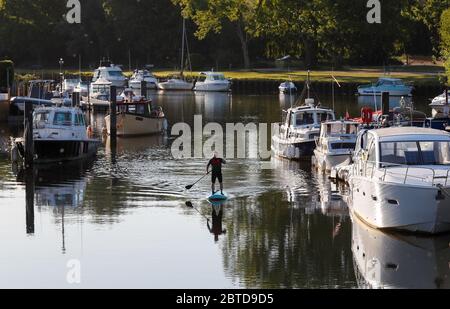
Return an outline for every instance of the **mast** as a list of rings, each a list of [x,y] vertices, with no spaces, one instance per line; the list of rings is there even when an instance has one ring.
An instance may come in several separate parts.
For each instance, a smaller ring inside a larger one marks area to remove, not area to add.
[[[185,41],[185,19],[183,16],[183,22],[182,39],[182,46],[181,63],[181,76],[183,76],[184,66],[184,59]]]
[[[310,70],[308,70],[307,75],[307,99],[310,99]]]

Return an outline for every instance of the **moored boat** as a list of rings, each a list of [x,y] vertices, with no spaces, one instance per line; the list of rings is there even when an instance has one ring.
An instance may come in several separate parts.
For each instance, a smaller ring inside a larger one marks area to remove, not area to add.
[[[450,231],[450,185],[449,181],[450,173],[450,134],[446,132],[432,129],[413,127],[396,127],[374,130],[363,130],[359,133],[353,158],[353,163],[349,172],[349,181],[353,202],[352,210],[358,217],[371,226],[381,229],[394,229],[433,234]]]
[[[230,80],[226,79],[223,73],[213,72],[201,72],[199,80],[195,84],[194,91],[198,91],[225,92],[230,91],[231,85]]]
[[[33,138],[35,163],[40,164],[59,162],[71,161],[88,158],[95,155],[100,144],[100,140],[92,138],[91,133],[87,126],[83,113],[78,107],[38,107],[33,114]],[[20,155],[24,157],[24,138],[14,139],[14,143],[17,148]]]
[[[331,172],[332,168],[342,164],[350,164],[352,155],[356,145],[356,140],[359,124],[357,122],[341,120],[343,121],[331,121],[322,123],[320,135],[316,140],[317,147],[314,151],[313,163],[320,171]]]
[[[164,113],[161,107],[153,107],[151,100],[147,100],[143,97],[134,95],[131,90],[130,91],[126,91],[121,95],[124,99],[117,103],[117,136],[127,137],[128,136],[138,136],[162,133],[166,129],[167,123]],[[111,116],[109,115],[105,117],[106,128],[109,135],[111,132]]]
[[[406,85],[401,79],[382,77],[380,77],[377,83],[364,85],[358,87],[358,94],[363,96],[366,95],[374,95],[378,96],[385,92],[389,92],[390,96],[411,96],[413,88],[412,86]]]

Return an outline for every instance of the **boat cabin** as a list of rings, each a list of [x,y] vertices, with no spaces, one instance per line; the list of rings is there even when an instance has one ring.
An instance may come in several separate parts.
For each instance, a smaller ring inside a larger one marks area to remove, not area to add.
[[[366,131],[368,130],[361,131],[358,136],[355,155],[364,161],[375,163],[378,167],[401,166],[450,166],[450,134],[446,132],[432,129],[413,127],[395,127],[390,128]]]
[[[211,82],[222,81],[227,81],[223,73],[209,72],[204,72],[200,73],[200,76],[198,80],[199,82],[203,82],[207,81]]]
[[[320,128],[320,123],[328,121],[335,120],[335,116],[333,111],[329,109],[317,107],[309,106],[302,106],[300,107],[292,108],[287,111],[287,115],[285,121],[285,126],[293,128]]]

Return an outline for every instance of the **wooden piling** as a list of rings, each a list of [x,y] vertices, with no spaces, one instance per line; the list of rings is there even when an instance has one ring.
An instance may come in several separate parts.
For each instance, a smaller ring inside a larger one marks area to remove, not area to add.
[[[35,228],[34,199],[34,195],[35,191],[34,184],[34,172],[31,168],[24,171],[25,180],[26,206],[26,234],[30,235],[35,233]]]
[[[33,130],[33,102],[27,102],[25,103],[24,126],[24,135],[25,157],[25,168],[27,169],[33,166],[34,154]]]
[[[111,151],[115,151],[117,143],[117,89],[115,86],[111,86],[110,89],[110,131]]]
[[[382,95],[382,114],[384,115],[388,115],[390,110],[389,105],[390,93],[388,92],[383,92]]]
[[[142,80],[141,83],[141,96],[144,96],[142,97],[147,98],[147,82],[144,80]]]

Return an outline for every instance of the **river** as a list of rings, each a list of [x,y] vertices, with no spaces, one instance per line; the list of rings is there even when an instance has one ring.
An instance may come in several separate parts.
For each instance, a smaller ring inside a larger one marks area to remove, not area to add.
[[[206,199],[210,191],[209,181],[205,180],[189,191],[184,190],[186,185],[194,183],[206,170],[207,158],[178,160],[172,158],[170,146],[174,138],[169,135],[119,139],[117,153],[111,152],[107,140],[94,160],[56,166],[42,167],[26,172],[14,169],[4,153],[0,158],[0,288],[328,288],[389,287],[448,287],[450,253],[448,236],[424,239],[413,236],[398,237],[371,230],[349,216],[345,189],[334,184],[326,177],[313,171],[309,163],[293,163],[275,159],[263,163],[257,159],[230,159],[224,169],[225,187],[230,199],[222,205],[211,205]],[[180,122],[192,124],[194,115],[202,115],[204,122],[233,123],[272,123],[281,121],[282,110],[290,106],[291,98],[277,95],[248,95],[179,93],[159,94],[153,93],[153,101],[164,109],[170,125]],[[374,102],[360,102],[354,97],[337,97],[335,105],[338,117],[345,114],[358,115],[362,105]],[[6,142],[11,135],[18,136],[20,129],[0,123],[0,139]],[[101,130],[104,114],[94,114],[91,120],[97,131]],[[414,98],[418,108],[430,114],[425,98]],[[74,282],[69,278],[75,264],[81,276]],[[331,98],[324,96],[324,105],[332,107]],[[360,248],[365,248],[364,258],[358,257]],[[385,266],[396,264],[398,272]],[[194,208],[187,207],[185,202],[191,202]]]

